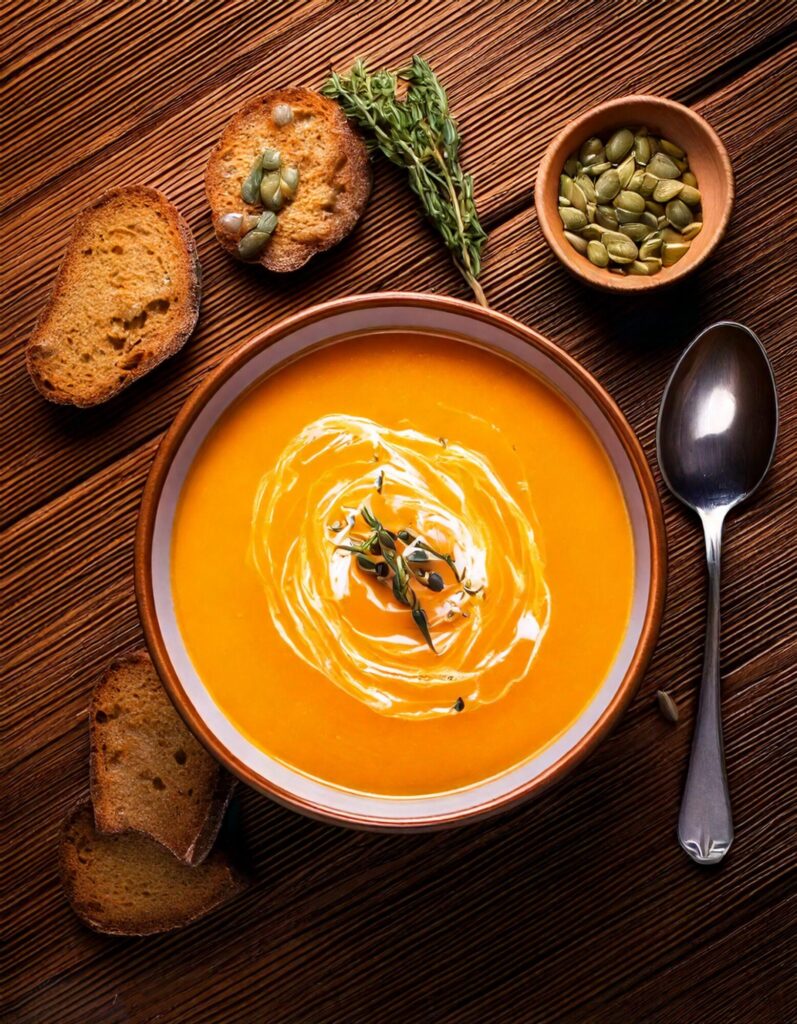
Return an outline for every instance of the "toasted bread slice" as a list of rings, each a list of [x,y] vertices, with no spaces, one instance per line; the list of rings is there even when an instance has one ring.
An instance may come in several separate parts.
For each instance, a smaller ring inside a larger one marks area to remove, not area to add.
[[[206,172],[206,189],[217,239],[228,252],[237,257],[237,238],[223,231],[220,219],[227,213],[260,212],[263,208],[243,203],[240,188],[256,158],[267,148],[279,150],[284,166],[295,166],[300,171],[297,195],[278,212],[278,226],[256,261],[271,271],[293,271],[304,265],[312,256],[335,245],[351,232],[361,215],[370,195],[371,175],[365,144],[356,129],[350,124],[337,103],[309,89],[293,88],[266,93],[249,100],[232,118],[210,156]],[[275,123],[274,110],[278,105],[289,106],[292,119],[286,124]]]
[[[93,930],[109,934],[137,936],[168,931],[185,925],[239,894],[247,885],[246,879],[232,865],[223,852],[215,850],[201,866],[189,867],[179,861],[160,845],[139,834],[104,835],[96,831],[90,800],[85,800],[72,809],[65,820],[61,835],[59,865],[62,884],[68,899],[78,917]]]
[[[115,660],[93,692],[89,713],[91,748],[91,791],[97,829],[102,833],[140,832],[159,842],[176,857],[190,865],[198,864],[208,855],[220,826],[235,782],[194,737],[172,705],[146,652],[140,652]]]
[[[27,365],[35,386],[48,401],[85,407],[105,401],[183,347],[196,325],[200,299],[199,267],[194,240],[187,223],[163,194],[152,188],[138,185],[108,190],[78,216],[48,304],[43,311],[27,347]]]

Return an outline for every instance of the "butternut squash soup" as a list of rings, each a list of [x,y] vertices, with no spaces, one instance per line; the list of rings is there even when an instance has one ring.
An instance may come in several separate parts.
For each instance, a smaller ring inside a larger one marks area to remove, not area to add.
[[[260,748],[297,771],[338,787],[369,794],[409,796],[446,792],[485,781],[539,753],[571,725],[597,692],[620,646],[630,613],[633,579],[633,541],[624,500],[612,466],[586,421],[559,393],[507,358],[446,336],[386,331],[340,339],[281,367],[246,391],[223,415],[197,454],[181,492],[172,539],[172,586],[178,623],[194,667],[223,713]]]

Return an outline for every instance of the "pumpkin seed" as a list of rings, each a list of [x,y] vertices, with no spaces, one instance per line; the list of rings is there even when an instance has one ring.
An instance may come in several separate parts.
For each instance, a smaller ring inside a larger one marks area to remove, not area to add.
[[[618,193],[621,187],[619,175],[617,170],[612,168],[602,173],[596,182],[595,189],[597,199],[599,203],[606,203],[612,200]]]
[[[658,257],[648,257],[641,261],[649,267],[651,273],[656,273],[662,268],[662,260]]]
[[[673,265],[685,255],[688,250],[690,245],[690,241],[674,242],[664,241],[662,247],[662,263],[664,267],[669,267]]]
[[[293,111],[290,105],[286,103],[277,103],[272,110],[272,121],[278,126],[284,126],[293,120]]]
[[[286,197],[291,198],[295,195],[298,188],[299,180],[299,169],[293,166],[283,167],[281,171],[281,182],[280,186],[283,193]]]
[[[278,171],[273,171],[263,177],[260,188],[260,199],[266,209],[274,211],[278,211],[281,207],[283,202],[283,198],[281,190],[281,177]]]
[[[605,161],[585,167],[585,169],[589,175],[596,178],[606,171],[612,168],[612,164],[607,161]]]
[[[650,226],[644,223],[638,222],[631,222],[620,226],[619,231],[636,243],[640,243],[650,234],[651,230]]]
[[[560,206],[564,206],[568,207],[572,205],[569,199],[562,195],[558,196],[558,203]]]
[[[650,148],[651,158],[659,151],[659,147],[657,139],[653,136],[649,136],[649,142]]]
[[[675,199],[666,204],[666,218],[671,225],[681,231],[690,224],[693,218],[689,207],[679,199]]]
[[[645,171],[639,170],[634,172],[627,184],[626,187],[629,191],[633,191],[642,194],[641,190],[645,175]]]
[[[577,184],[585,195],[588,202],[596,202],[597,200],[595,186],[593,181],[588,175],[581,173],[575,180]]]
[[[258,157],[252,166],[248,175],[241,187],[241,195],[244,201],[249,204],[254,204],[259,202],[260,198],[259,192],[263,174],[260,157]]]
[[[618,226],[618,220],[616,211],[612,206],[599,204],[596,208],[595,215],[595,223],[604,228],[616,230]]]
[[[271,237],[269,233],[253,230],[244,235],[238,243],[237,250],[239,255],[244,259],[252,259],[260,254]]]
[[[640,215],[639,220],[642,223],[648,225],[651,231],[655,231],[658,227],[658,218],[647,210]]]
[[[630,223],[639,220],[640,215],[637,211],[626,210],[618,207],[616,210],[619,225]]]
[[[650,199],[646,201],[645,206],[646,210],[658,217],[664,215],[665,211],[664,205],[653,200]]]
[[[587,254],[588,243],[587,239],[571,232],[565,230],[564,236],[577,252],[583,255]]]
[[[640,185],[637,191],[647,199],[651,197],[659,180],[656,176],[645,171]]]
[[[624,236],[619,237],[623,240],[614,239],[605,243],[606,248],[610,259],[614,262],[620,264],[631,264],[636,260],[638,253],[637,247],[634,242]]]
[[[604,161],[604,147],[602,141],[596,137],[591,137],[584,142],[580,148],[578,158],[584,167],[588,167],[596,163]]]
[[[587,207],[586,211],[588,220],[591,224],[595,218],[596,207],[596,203],[592,202],[587,202]]]
[[[671,179],[677,179],[680,175],[679,169],[670,157],[663,153],[659,152],[654,155],[647,166],[648,171],[660,178]]]
[[[605,228],[596,223],[590,223],[580,231],[580,238],[588,241],[597,240],[601,240],[603,235],[606,230]]]
[[[634,134],[628,129],[621,129],[613,134],[606,145],[605,149],[606,159],[613,163],[619,164],[631,149],[634,143]]]
[[[639,258],[644,261],[652,257],[657,257],[661,251],[662,245],[662,238],[655,234],[647,237],[643,242],[639,248]]]
[[[255,230],[269,234],[273,233],[277,226],[278,221],[275,213],[269,211],[265,211],[256,222]]]
[[[690,171],[686,171],[682,176],[682,180],[684,184],[696,188],[697,186],[697,180],[694,174]]]
[[[635,171],[635,165],[633,155],[624,160],[618,167],[617,170],[621,185],[621,189],[626,189]]]
[[[572,156],[566,161],[564,169],[565,174],[574,179],[579,172],[580,163],[576,156]]]
[[[682,160],[686,155],[685,151],[666,138],[660,137],[658,141],[659,141],[660,150],[669,156]]]
[[[674,724],[678,723],[679,717],[679,712],[677,704],[670,694],[666,691],[658,690],[656,694],[657,703],[659,712],[666,720]]]
[[[613,205],[619,211],[625,211],[637,215],[642,213],[645,208],[645,201],[643,197],[637,193],[627,190],[622,190],[613,200]]]
[[[652,271],[648,263],[639,260],[635,260],[629,264],[627,268],[627,272],[632,275],[643,276],[651,276]]]
[[[700,232],[702,229],[703,225],[701,221],[693,221],[682,230],[682,237],[686,240],[691,242]]]
[[[587,225],[587,217],[582,211],[569,207],[559,207],[559,214],[563,224],[566,229],[572,231],[579,231]]]
[[[270,148],[266,148],[261,157],[261,165],[264,172],[276,171],[280,168],[281,160],[281,155],[278,150]]]
[[[653,193],[653,199],[658,202],[665,203],[673,199],[680,193],[683,188],[682,182],[672,179],[659,179]]]
[[[684,184],[679,195],[680,200],[690,206],[697,206],[701,201],[702,197],[700,191],[696,188],[688,184]]]
[[[636,163],[643,166],[647,164],[650,159],[651,155],[650,139],[645,135],[638,132],[634,140],[634,155]]]
[[[609,256],[605,246],[601,241],[593,240],[588,243],[587,252],[588,259],[596,266],[603,268],[609,265]]]

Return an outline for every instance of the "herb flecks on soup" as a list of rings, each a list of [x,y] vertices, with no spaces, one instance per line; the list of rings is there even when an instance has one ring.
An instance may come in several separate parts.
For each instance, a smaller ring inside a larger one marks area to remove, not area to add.
[[[311,422],[288,443],[274,466],[261,480],[254,505],[251,545],[252,559],[262,581],[271,618],[284,642],[303,660],[349,694],[383,715],[418,719],[469,711],[496,701],[528,673],[549,621],[550,598],[535,537],[529,487],[519,460],[507,459],[516,472],[509,488],[484,454],[445,438],[428,436],[415,429],[390,429],[360,416],[328,415]],[[488,422],[483,423],[488,436],[495,433]],[[501,437],[491,437],[491,445],[502,444]]]

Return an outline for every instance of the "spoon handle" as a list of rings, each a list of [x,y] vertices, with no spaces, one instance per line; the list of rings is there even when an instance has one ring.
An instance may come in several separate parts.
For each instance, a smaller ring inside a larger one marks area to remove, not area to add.
[[[680,844],[689,856],[699,864],[716,864],[724,857],[733,840],[732,814],[724,761],[721,714],[719,653],[720,649],[720,569],[723,522],[727,509],[723,507],[700,514],[704,529],[708,570],[708,609],[704,666],[699,698],[699,705],[685,789],[682,801],[678,830]]]

